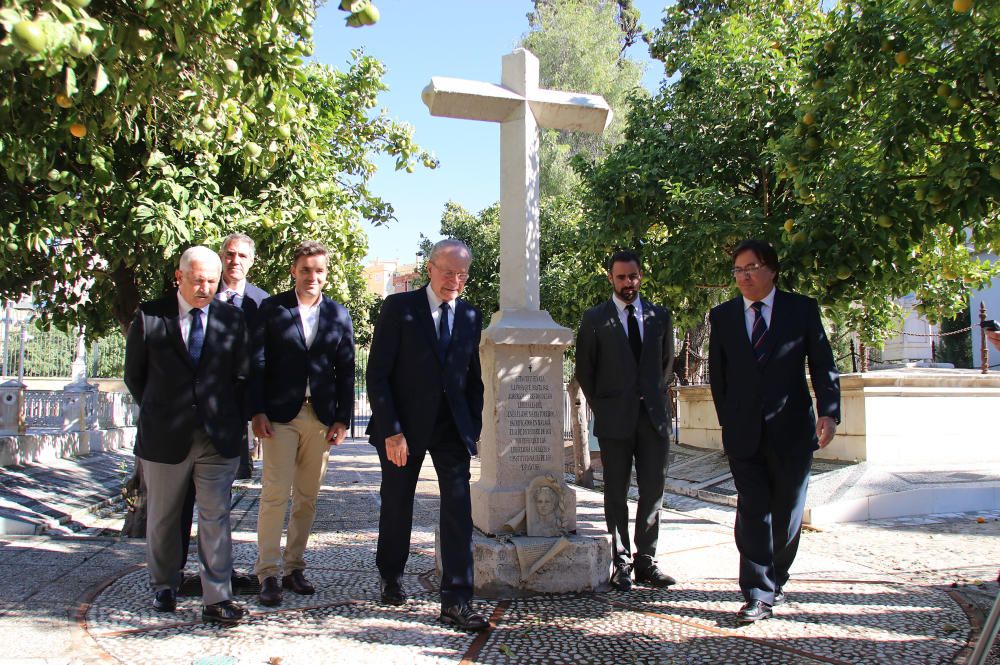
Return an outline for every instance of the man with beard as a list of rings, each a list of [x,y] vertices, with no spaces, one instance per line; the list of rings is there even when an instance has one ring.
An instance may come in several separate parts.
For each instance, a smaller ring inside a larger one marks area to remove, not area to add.
[[[632,251],[618,251],[611,257],[608,267],[608,279],[613,288],[612,298],[584,313],[577,339],[576,376],[594,415],[594,432],[599,442],[605,484],[604,499],[606,521],[612,538],[613,562],[611,584],[622,592],[632,589],[634,571],[636,581],[658,587],[668,587],[676,581],[658,568],[655,559],[671,429],[671,417],[667,391],[674,355],[674,341],[671,315],[668,310],[639,297],[642,271],[638,256]],[[634,460],[639,497],[636,518],[634,559],[630,549],[627,497]]]

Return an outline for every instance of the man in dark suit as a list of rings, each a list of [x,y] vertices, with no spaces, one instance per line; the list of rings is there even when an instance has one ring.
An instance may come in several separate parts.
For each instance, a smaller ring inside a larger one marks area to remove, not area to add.
[[[722,432],[723,443],[738,494],[735,539],[740,555],[740,585],[745,601],[737,615],[737,623],[746,624],[772,617],[772,607],[785,602],[784,588],[798,547],[813,452],[832,441],[840,415],[839,376],[815,299],[776,289],[779,264],[775,250],[765,242],[747,239],[733,251],[733,274],[741,295],[710,310],[709,366],[711,390]],[[817,420],[806,379],[806,360],[820,416]]]
[[[222,279],[216,297],[236,306],[243,310],[248,328],[253,329],[257,311],[263,300],[270,294],[246,280],[255,258],[255,244],[251,237],[241,233],[232,233],[223,240],[219,254],[223,264]],[[240,464],[237,473],[236,479],[250,479],[252,475],[252,464],[250,456],[250,442],[248,437],[247,444],[241,449]]]
[[[352,320],[346,308],[321,293],[327,277],[328,252],[321,243],[306,240],[296,249],[291,269],[295,288],[262,301],[252,333],[252,392],[254,433],[263,440],[263,470],[258,522],[258,557],[254,571],[261,583],[260,603],[270,606],[281,604],[283,587],[303,596],[315,593],[314,585],[306,579],[304,554],[316,511],[316,500],[326,471],[330,445],[339,445],[344,439],[353,414],[355,355]],[[279,547],[290,492],[291,504],[284,555]]]
[[[614,290],[611,299],[590,309],[584,314],[577,338],[576,376],[594,415],[594,432],[598,439],[603,470],[605,516],[612,539],[613,557],[612,585],[623,591],[631,590],[633,569],[636,580],[657,587],[666,587],[675,583],[675,579],[659,570],[655,560],[672,422],[667,391],[674,355],[672,318],[668,310],[639,297],[642,273],[639,257],[632,251],[618,251],[609,260],[608,279]],[[630,548],[627,497],[634,459],[639,497],[636,518],[634,560]]]
[[[248,330],[252,329],[257,310],[262,300],[269,296],[266,292],[245,280],[254,261],[255,249],[253,240],[244,233],[232,233],[223,240],[219,254],[222,264],[222,276],[215,299],[234,305],[243,311]],[[193,482],[189,488],[182,511],[181,522],[181,558],[179,565],[183,574],[190,543],[196,492]],[[235,479],[250,479],[252,475],[252,465],[249,452],[249,438],[244,427],[243,442],[240,448],[240,460]],[[201,591],[199,578],[189,576],[183,581],[179,590],[182,595],[199,595]],[[234,592],[255,587],[254,580],[246,575],[234,572],[232,580]],[[249,404],[246,410],[246,416],[249,421]]]
[[[201,246],[185,250],[176,273],[178,291],[160,299],[142,304],[127,334],[124,380],[140,409],[135,454],[141,461],[147,492],[147,560],[156,611],[174,611],[181,575],[177,562],[183,558],[179,537],[182,506],[191,481],[196,486],[199,521],[198,548],[203,598],[202,619],[227,624],[239,623],[245,611],[231,599],[232,551],[230,525],[231,486],[236,469],[245,425],[243,389],[249,370],[246,325],[241,311],[231,305],[213,300],[222,269],[217,254]]]
[[[390,295],[383,304],[375,328],[367,370],[367,388],[373,414],[367,432],[378,451],[382,470],[380,522],[376,563],[381,579],[381,599],[386,604],[401,605],[407,599],[400,581],[409,553],[414,495],[420,469],[426,453],[430,453],[438,478],[440,497],[441,620],[465,630],[480,631],[488,625],[486,619],[470,607],[473,589],[472,528],[470,489],[470,460],[481,432],[484,388],[479,357],[481,314],[473,307],[458,298],[465,286],[472,258],[470,249],[460,241],[449,239],[436,243],[426,263],[430,282],[426,289]]]

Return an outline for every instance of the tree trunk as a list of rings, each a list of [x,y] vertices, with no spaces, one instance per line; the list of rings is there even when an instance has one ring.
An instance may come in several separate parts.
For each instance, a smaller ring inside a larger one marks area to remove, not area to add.
[[[574,377],[567,386],[571,405],[571,426],[574,454],[575,478],[578,485],[588,488],[593,488],[594,475],[590,460],[589,442],[586,412],[582,405],[583,397],[578,380]]]
[[[126,537],[145,538],[147,520],[146,487],[139,458],[135,458],[133,474],[122,490],[128,509],[121,535]],[[129,327],[134,318],[135,312],[140,303],[140,296],[135,281],[134,269],[128,267],[120,261],[113,273],[116,286],[116,298],[113,307],[114,313],[124,334],[127,335]]]
[[[687,330],[681,347],[675,360],[675,372],[679,378],[678,384],[683,385],[705,382],[702,372],[707,358],[704,352],[709,331],[707,316],[700,324]],[[685,365],[687,371],[685,375]]]

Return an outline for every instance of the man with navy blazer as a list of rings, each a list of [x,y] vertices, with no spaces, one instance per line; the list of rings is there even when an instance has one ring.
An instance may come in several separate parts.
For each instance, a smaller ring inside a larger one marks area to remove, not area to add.
[[[219,254],[222,264],[222,275],[215,298],[233,305],[243,310],[248,331],[252,328],[258,306],[269,294],[245,280],[254,259],[254,241],[243,233],[232,233],[223,240]],[[196,500],[196,489],[193,482],[189,488],[181,514],[181,559],[178,564],[183,574],[190,542],[194,508]],[[240,460],[235,479],[248,479],[252,477],[252,466],[250,458],[247,428],[243,429],[243,442],[240,448]],[[180,590],[182,594],[197,595],[201,592],[198,578],[189,577],[183,582]],[[232,583],[235,588],[248,586],[253,582],[245,576],[234,571]],[[249,403],[244,416],[249,420]]]
[[[594,431],[599,443],[603,471],[605,517],[612,540],[613,568],[610,584],[625,592],[632,588],[632,572],[637,581],[658,587],[666,587],[675,583],[673,578],[660,570],[655,561],[672,423],[667,392],[674,356],[674,336],[670,311],[639,297],[642,273],[639,257],[633,251],[618,251],[609,260],[607,276],[613,290],[611,299],[590,309],[584,314],[577,338],[576,376],[594,416]],[[635,555],[630,550],[627,497],[634,461],[639,499],[635,523]]]
[[[440,555],[442,563],[440,620],[470,631],[483,630],[489,623],[469,605],[473,594],[472,521],[469,481],[471,455],[475,454],[481,429],[484,390],[479,355],[482,320],[478,310],[458,298],[465,286],[472,257],[470,249],[460,241],[448,238],[435,244],[426,263],[430,282],[425,289],[390,295],[383,304],[375,327],[367,370],[367,388],[372,414],[367,433],[378,452],[382,469],[380,521],[376,563],[380,576],[381,599],[386,604],[401,605],[407,600],[401,582],[409,551],[415,489],[425,454],[430,453],[438,478],[440,494]]]
[[[178,290],[163,298],[142,304],[127,334],[124,381],[140,409],[135,455],[141,462],[147,493],[147,564],[154,594],[154,609],[163,613],[176,610],[176,593],[182,577],[178,563],[182,558],[180,533],[181,509],[192,481],[197,489],[199,563],[204,605],[202,615],[205,620],[231,624],[240,622],[245,611],[231,599],[232,551],[230,525],[231,488],[246,427],[243,392],[249,369],[247,330],[242,312],[229,304],[213,300],[222,271],[218,255],[201,245],[184,251],[176,275]]]
[[[840,415],[839,376],[815,299],[776,289],[779,266],[776,251],[766,242],[747,239],[733,250],[733,275],[741,295],[710,310],[709,367],[711,390],[738,498],[734,536],[740,555],[739,582],[745,602],[737,614],[737,623],[747,624],[772,617],[772,607],[785,602],[784,590],[798,547],[813,452],[832,441]],[[806,380],[806,361],[818,411],[818,420]]]
[[[295,251],[291,270],[295,288],[262,301],[252,333],[252,392],[254,433],[263,440],[263,469],[258,521],[258,556],[254,571],[261,583],[260,603],[270,606],[281,604],[283,587],[303,596],[315,593],[315,588],[304,576],[304,554],[316,511],[316,502],[329,458],[329,446],[342,443],[353,414],[355,355],[352,321],[347,309],[322,293],[328,271],[328,252],[321,243],[306,240]],[[281,554],[281,534],[291,492],[291,504],[285,550]]]

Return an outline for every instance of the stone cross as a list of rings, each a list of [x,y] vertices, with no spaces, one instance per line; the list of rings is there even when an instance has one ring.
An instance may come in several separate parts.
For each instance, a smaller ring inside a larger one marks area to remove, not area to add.
[[[439,116],[501,123],[501,248],[499,301],[501,310],[539,310],[539,127],[601,134],[611,121],[612,111],[602,96],[539,89],[539,60],[526,49],[518,49],[502,58],[501,85],[475,81],[435,76],[422,93],[422,99],[434,116]]]

